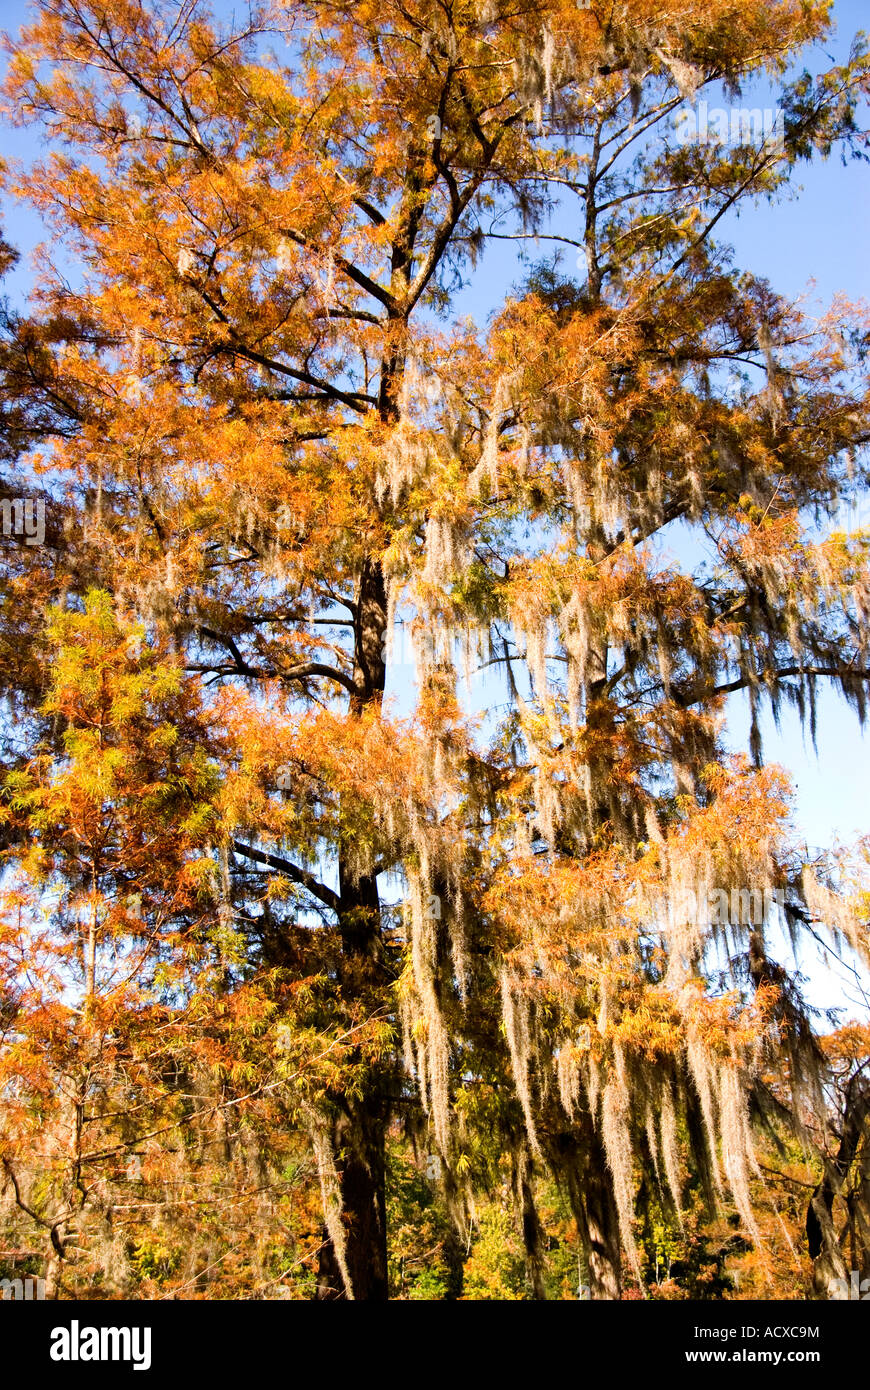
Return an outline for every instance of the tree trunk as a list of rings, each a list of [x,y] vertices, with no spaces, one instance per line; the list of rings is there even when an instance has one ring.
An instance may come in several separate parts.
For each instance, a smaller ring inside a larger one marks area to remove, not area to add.
[[[546,1290],[544,1278],[543,1233],[533,1194],[531,1178],[531,1163],[527,1152],[523,1152],[517,1157],[514,1174],[514,1199],[522,1231],[526,1271],[533,1298],[537,1301],[546,1301]]]
[[[622,1293],[621,1250],[618,1215],[605,1153],[587,1112],[582,1131],[551,1132],[548,1143],[548,1157],[551,1169],[566,1193],[575,1218],[588,1272],[590,1297],[594,1299],[620,1300]]]
[[[350,1297],[359,1301],[386,1301],[389,1296],[387,1262],[385,1184],[385,1115],[376,1109],[372,1097],[367,1095],[359,1101],[343,1100],[331,1134],[342,1199],[342,1222],[345,1229],[345,1265],[350,1283],[347,1289],[331,1239],[324,1230],[324,1244],[320,1252],[316,1296],[317,1301],[345,1300]]]
[[[342,1222],[345,1232],[344,1262],[351,1287],[347,1288],[333,1243],[326,1230],[318,1264],[317,1300],[347,1299],[380,1301],[388,1298],[385,1180],[386,1131],[389,1118],[388,1091],[383,1075],[370,1071],[362,1097],[336,1096],[331,1138],[342,1203]],[[388,979],[381,956],[381,919],[376,877],[369,875],[354,879],[349,872],[345,846],[339,846],[339,924],[342,954],[338,966],[343,999],[369,1016],[383,1006]],[[386,624],[386,598],[381,564],[370,560],[364,565],[359,585],[355,618],[354,686],[349,713],[357,717],[368,707],[381,705],[385,686],[384,639]]]
[[[584,1185],[584,1199],[586,1218],[586,1237],[591,1299],[596,1300],[620,1300],[622,1291],[621,1250],[616,1206],[606,1166],[605,1154],[600,1152],[594,1171],[588,1171]]]
[[[826,1160],[824,1177],[813,1193],[807,1209],[806,1224],[809,1252],[813,1260],[813,1291],[816,1299],[849,1299],[851,1271],[847,1271],[843,1252],[834,1222],[834,1203],[842,1191],[853,1163],[866,1137],[867,1126],[870,1113],[870,1086],[859,1071],[852,1077],[845,1092],[840,1143],[835,1158]],[[852,1197],[852,1208],[860,1197],[861,1183]]]

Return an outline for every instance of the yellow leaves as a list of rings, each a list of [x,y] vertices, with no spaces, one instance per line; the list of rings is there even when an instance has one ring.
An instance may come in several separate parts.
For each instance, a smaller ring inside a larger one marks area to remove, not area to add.
[[[409,1001],[413,996],[416,988],[415,981],[413,961],[410,949],[408,949],[405,954],[403,966],[394,986],[397,997],[400,1001]]]
[[[265,885],[265,894],[269,901],[276,902],[285,901],[292,897],[294,886],[291,880],[283,875],[270,875],[267,879]]]
[[[678,1012],[671,997],[665,992],[650,988],[645,991],[641,1002],[634,1007],[630,1005],[621,1011],[618,1020],[609,1028],[607,1036],[614,1044],[632,1049],[651,1062],[676,1055],[683,1045],[684,1040]]]
[[[836,1063],[863,1063],[870,1055],[870,1025],[853,1020],[820,1039],[822,1046],[827,1056]]]
[[[740,990],[735,989],[714,997],[705,993],[705,983],[697,978],[684,985],[680,1000],[680,1006],[683,1019],[684,1037],[701,1047],[703,1054],[733,1061],[742,1055],[751,1055],[760,1040],[767,1023],[767,1009],[773,1002],[774,995],[766,993],[748,1003],[744,1002]]]
[[[715,795],[708,806],[689,805],[681,827],[675,828],[674,837],[686,854],[704,848],[721,857],[722,865],[743,853],[757,857],[759,864],[774,845],[784,846],[787,820],[791,807],[792,786],[789,773],[774,763],[759,769],[751,767],[747,758],[741,754],[721,763],[707,765],[702,772],[702,780]]]
[[[150,1233],[141,1238],[134,1247],[131,1262],[140,1277],[144,1279],[164,1279],[174,1274],[182,1264],[183,1250],[173,1247],[159,1236]]]

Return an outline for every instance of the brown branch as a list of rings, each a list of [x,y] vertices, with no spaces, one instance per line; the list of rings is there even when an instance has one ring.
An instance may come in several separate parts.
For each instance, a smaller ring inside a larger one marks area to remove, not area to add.
[[[336,892],[316,879],[314,875],[282,857],[243,844],[234,840],[233,847],[237,853],[254,861],[268,865],[285,874],[298,884],[306,888],[323,903],[338,914],[342,900]]]

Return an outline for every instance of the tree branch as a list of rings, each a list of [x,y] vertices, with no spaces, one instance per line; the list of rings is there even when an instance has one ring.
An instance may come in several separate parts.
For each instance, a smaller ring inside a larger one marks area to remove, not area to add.
[[[274,868],[305,888],[337,914],[340,908],[341,902],[339,895],[333,890],[316,879],[314,875],[282,857],[243,844],[233,840],[233,848],[237,853],[254,861]]]

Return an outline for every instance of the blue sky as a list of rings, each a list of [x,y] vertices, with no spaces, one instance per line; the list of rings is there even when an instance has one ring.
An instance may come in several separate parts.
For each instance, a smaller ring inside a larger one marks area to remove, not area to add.
[[[799,169],[792,198],[775,205],[762,204],[720,224],[719,240],[733,243],[737,264],[769,279],[776,290],[793,297],[808,294],[822,305],[840,291],[851,298],[870,297],[870,273],[867,260],[867,229],[870,224],[870,180],[867,166],[853,162],[844,168],[837,154],[828,161]],[[796,787],[795,822],[810,846],[846,842],[869,830],[867,787],[870,783],[870,745],[851,710],[826,689],[820,700],[817,751],[813,750],[794,716],[784,711],[780,732],[766,718],[763,725],[766,759],[780,762],[793,773]],[[519,278],[513,249],[502,244],[484,256],[474,279],[462,296],[461,309],[482,321],[501,302],[509,285]],[[7,289],[17,301],[26,293],[31,274],[27,255],[44,233],[37,216],[7,199],[3,199],[3,221],[8,239],[24,253],[22,263],[7,283]],[[836,34],[823,50],[838,60],[845,58],[852,35],[870,20],[865,0],[835,0]],[[800,962],[813,976],[812,994],[820,1005],[829,1006],[857,996],[847,982],[835,980],[808,957]],[[2,155],[28,159],[45,150],[37,132],[3,128]],[[729,737],[734,746],[746,746],[748,716],[744,698],[733,697],[729,713]],[[21,0],[4,0],[2,24],[11,33],[27,18],[28,5]],[[816,69],[825,59],[807,54],[807,65]],[[500,688],[493,699],[505,699]]]

